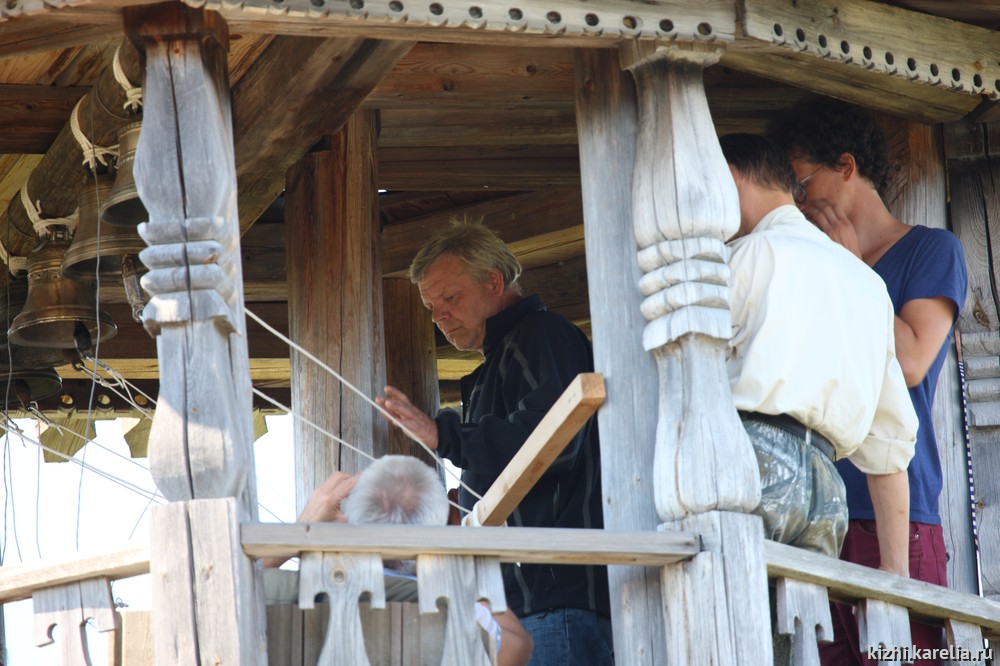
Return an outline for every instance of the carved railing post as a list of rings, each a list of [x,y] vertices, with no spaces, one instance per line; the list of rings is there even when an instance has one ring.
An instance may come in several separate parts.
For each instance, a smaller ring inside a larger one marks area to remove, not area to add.
[[[239,523],[256,517],[253,483],[251,390],[245,332],[228,75],[226,70],[227,28],[217,14],[187,8],[177,3],[125,8],[126,27],[136,44],[145,51],[144,118],[133,170],[137,189],[150,217],[138,230],[149,246],[139,256],[150,269],[142,283],[152,297],[143,314],[146,329],[156,337],[160,369],[160,392],[149,445],[151,471],[158,487],[171,503],[153,510],[151,525],[151,571],[153,575],[154,649],[157,663],[255,664],[264,662],[263,604],[252,561],[241,552]]]
[[[734,408],[724,361],[731,331],[726,240],[738,230],[739,208],[735,186],[718,144],[703,87],[703,68],[717,59],[717,52],[700,44],[655,51],[633,44],[622,51],[623,62],[635,78],[638,103],[638,132],[632,196],[633,219],[644,300],[641,309],[648,322],[643,334],[643,347],[655,356],[659,375],[659,401],[653,474],[655,502],[664,529],[685,529],[702,534],[706,551],[685,563],[664,567],[661,579],[669,663],[762,664],[772,661],[762,532],[758,517],[747,514],[759,503],[760,482],[754,453]]]
[[[32,595],[35,618],[35,646],[48,645],[58,640],[60,657],[59,662],[62,666],[89,666],[91,662],[86,640],[85,625],[92,618],[98,631],[107,632],[119,628],[120,622],[112,601],[110,585],[108,578],[95,578],[37,591]],[[58,636],[54,639],[53,630],[58,626]]]

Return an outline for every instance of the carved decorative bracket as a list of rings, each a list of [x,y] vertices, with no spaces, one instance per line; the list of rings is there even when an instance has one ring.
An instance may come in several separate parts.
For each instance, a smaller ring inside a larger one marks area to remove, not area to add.
[[[35,617],[35,646],[45,646],[55,642],[52,636],[53,627],[59,626],[58,640],[61,658],[60,663],[64,666],[87,666],[91,663],[87,647],[85,628],[88,619],[94,619],[98,631],[105,632],[119,628],[119,617],[115,611],[108,578],[97,578],[57,587],[40,590],[32,595]]]
[[[832,620],[827,587],[786,578],[780,578],[776,580],[777,628],[779,633],[792,636],[793,663],[802,666],[820,666],[820,659],[817,641],[829,642],[833,640]]]

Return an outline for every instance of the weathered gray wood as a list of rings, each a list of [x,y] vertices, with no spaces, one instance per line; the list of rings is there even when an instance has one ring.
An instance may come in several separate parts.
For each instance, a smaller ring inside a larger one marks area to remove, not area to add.
[[[490,666],[490,660],[485,651],[474,612],[477,589],[476,563],[473,556],[421,555],[417,558],[418,571],[419,607],[422,614],[437,613],[439,603],[448,607],[448,615],[441,666]],[[499,572],[498,562],[495,574]]]
[[[151,510],[151,543],[152,605],[155,621],[154,640],[156,664],[197,663],[221,663],[260,664],[265,658],[264,613],[262,593],[253,588],[253,563],[239,549],[239,509],[234,498],[169,502]]]
[[[320,553],[311,552],[302,554],[299,583],[300,587],[299,606],[303,609],[311,609],[315,607],[316,594],[325,594],[329,604],[330,614],[319,662],[319,666],[330,666],[346,664],[369,665],[359,611],[359,602],[362,594],[370,594],[371,608],[385,609],[385,597],[382,562],[378,555],[359,555],[336,553]]]
[[[877,647],[881,646],[887,648],[911,646],[909,615],[906,608],[876,599],[862,599],[857,606],[857,613],[859,637],[859,644],[863,653],[870,647]],[[890,661],[880,661],[881,664],[890,663],[902,663],[902,659]]]
[[[109,552],[38,564],[6,565],[0,569],[0,602],[5,603],[28,598],[37,590],[46,587],[61,586],[85,579],[102,577],[112,579],[118,579],[141,575],[149,572],[149,553],[147,548],[131,548],[125,550]]]
[[[951,618],[981,626],[986,637],[1000,637],[1000,603],[935,585],[905,578],[867,567],[818,555],[805,550],[765,540],[765,550],[768,573],[771,577],[786,577],[827,587],[831,599],[853,602],[866,598],[877,599],[899,606],[910,608],[915,618],[945,619]]]
[[[994,149],[989,137],[999,124],[988,125],[957,123],[945,127],[945,142],[950,188],[950,216],[954,230],[962,242],[969,271],[969,301],[958,318],[964,360],[976,369],[976,377],[967,380],[967,391],[972,468],[975,484],[975,500],[983,589],[987,597],[1000,599],[1000,481],[994,471],[1000,463],[1000,448],[996,444],[1000,439],[1000,394],[992,389],[998,375],[987,376],[998,354],[996,341],[1000,327],[995,287],[997,276],[995,249],[1000,241],[997,223],[1000,218],[999,186],[994,168],[990,166],[1000,153]]]
[[[981,629],[976,625],[946,618],[945,625],[948,645],[968,652],[973,659],[962,659],[961,663],[982,666],[986,663],[983,657],[984,643]]]
[[[108,579],[100,578],[80,581],[61,586],[38,590],[32,595],[35,617],[35,645],[39,647],[53,643],[53,630],[58,626],[58,647],[60,655],[60,663],[64,666],[90,666],[91,662],[86,640],[85,625],[92,618],[98,631],[105,632],[118,628],[119,622],[115,611]]]
[[[780,578],[776,581],[777,627],[779,633],[793,635],[793,662],[797,666],[819,666],[820,660],[817,642],[830,642],[833,638],[832,620],[828,595],[825,587],[785,578]]]
[[[943,485],[939,503],[945,547],[949,555],[947,566],[948,583],[950,588],[976,594],[979,588],[977,561],[972,528],[967,456],[960,381],[954,344],[950,346],[947,358],[939,376],[932,414],[942,471]],[[946,175],[941,128],[884,116],[880,123],[888,141],[891,167],[890,185],[885,196],[887,206],[895,217],[910,224],[947,229]]]
[[[758,516],[734,512],[712,511],[691,515],[661,529],[683,529],[697,531],[702,537],[703,551],[690,560],[661,568],[663,617],[666,627],[669,664],[773,664],[763,533]]]
[[[602,443],[602,488],[605,529],[612,530],[654,530],[659,521],[653,499],[651,472],[655,439],[658,383],[655,360],[641,348],[641,331],[645,322],[640,310],[641,294],[635,287],[640,278],[631,214],[632,174],[628,166],[635,162],[637,113],[634,87],[630,76],[622,71],[615,51],[581,50],[576,52],[576,97],[586,249],[595,368],[605,376],[608,398],[597,421]],[[611,602],[616,661],[622,665],[655,666],[665,663],[666,639],[662,622],[659,571],[653,568],[613,567],[608,570]]]
[[[383,312],[385,327],[386,377],[387,383],[403,391],[415,406],[430,414],[435,414],[441,405],[435,353],[436,344],[435,329],[428,310],[424,307],[416,287],[406,278],[385,278],[382,283],[383,289]],[[387,453],[414,455],[434,465],[432,456],[415,444],[398,428],[391,428],[388,433]]]
[[[605,530],[558,528],[510,528],[487,527],[472,529],[449,527],[414,527],[308,523],[282,524],[247,523],[242,526],[243,551],[254,557],[290,556],[307,551],[376,552],[393,559],[408,559],[422,553],[445,555],[473,554],[485,557],[498,557],[505,562],[577,564],[621,564],[645,566],[659,566],[687,559],[701,550],[698,538],[694,533],[617,532]]]
[[[379,394],[385,384],[383,328],[375,160],[375,121],[371,112],[356,113],[330,141],[330,148],[311,153],[288,172],[286,199],[286,241],[288,264],[290,338],[324,361],[367,396]],[[372,407],[313,362],[292,351],[292,406],[295,412],[376,457],[385,453],[387,423]],[[315,489],[334,471],[359,472],[368,462],[297,420],[295,426],[296,506],[301,510]]]

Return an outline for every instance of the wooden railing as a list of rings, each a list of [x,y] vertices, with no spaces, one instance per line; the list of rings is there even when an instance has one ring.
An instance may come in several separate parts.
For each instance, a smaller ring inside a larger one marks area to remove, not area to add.
[[[406,616],[424,627],[421,642],[437,641],[432,651],[443,664],[487,664],[472,609],[476,599],[489,598],[496,613],[505,608],[499,569],[500,562],[620,565],[662,567],[685,561],[701,551],[703,544],[696,534],[561,529],[364,526],[321,524],[252,524],[242,526],[243,551],[254,557],[301,555],[299,608],[312,608],[319,593],[328,601],[320,620],[314,619],[312,657],[303,663],[358,664],[372,654],[388,654],[391,648],[373,649],[373,641],[389,642],[387,628]],[[984,664],[984,639],[1000,639],[1000,604],[983,598],[908,579],[771,542],[764,543],[769,578],[776,584],[779,631],[794,635],[795,664],[818,664],[817,641],[831,639],[829,600],[857,603],[865,644],[909,647],[909,619],[944,625],[953,656],[966,659],[962,663]],[[64,665],[87,664],[80,631],[69,630],[94,617],[102,631],[118,627],[108,582],[149,572],[149,555],[145,549],[132,549],[52,564],[11,566],[0,569],[0,602],[34,598],[38,644],[45,645],[54,625],[61,625],[58,648]],[[401,606],[381,615],[376,610],[384,607],[381,558],[418,560],[420,601],[414,606]],[[269,621],[269,632],[291,632],[294,627],[285,614],[283,622]],[[439,617],[438,601],[448,599],[448,619]],[[362,620],[387,632],[362,631]],[[395,637],[417,636],[413,631],[396,631]],[[419,659],[421,650],[414,648],[413,659]]]

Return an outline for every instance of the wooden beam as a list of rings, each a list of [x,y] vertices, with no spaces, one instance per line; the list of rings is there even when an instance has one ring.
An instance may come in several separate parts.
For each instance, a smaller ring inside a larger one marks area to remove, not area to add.
[[[243,551],[252,557],[293,556],[303,552],[381,553],[384,557],[394,559],[411,559],[421,554],[452,555],[473,554],[484,557],[497,557],[503,562],[581,564],[626,564],[642,566],[659,566],[684,560],[700,551],[699,536],[687,533],[625,532],[569,528],[423,527],[354,525],[325,523],[303,523],[285,524],[247,523],[242,526]]]
[[[365,102],[365,106],[385,110],[435,107],[441,105],[450,110],[490,107],[516,109],[549,105],[563,105],[569,99],[571,109],[573,85],[572,52],[565,48],[529,48],[515,49],[493,46],[434,43],[422,43],[416,45],[379,84]]]
[[[431,234],[448,227],[452,218],[480,219],[514,249],[519,257],[572,243],[582,239],[582,213],[579,189],[564,189],[517,194],[419,217],[387,226],[382,233],[383,272],[386,277],[399,277],[404,276],[413,258]],[[582,247],[573,247],[571,256],[561,252],[556,260],[582,255]]]
[[[380,189],[438,191],[446,183],[449,190],[489,190],[512,191],[579,188],[579,165],[576,146],[477,146],[426,148],[386,148],[379,153]]]
[[[61,87],[30,85],[0,85],[0,125],[9,129],[0,136],[0,153],[44,154],[69,118],[73,107],[89,89],[81,87]]]
[[[583,426],[604,402],[606,396],[603,378],[600,374],[588,373],[576,377],[542,419],[531,434],[474,508],[478,524],[484,526],[501,526]]]
[[[851,602],[866,598],[877,599],[909,608],[916,617],[938,619],[951,618],[982,626],[988,638],[1000,638],[1000,603],[935,585],[899,576],[868,567],[816,554],[805,550],[768,540],[763,543],[769,577],[783,577],[828,587],[831,598]]]
[[[92,578],[105,577],[116,580],[145,574],[149,572],[149,550],[145,546],[89,555],[78,555],[55,562],[36,564],[7,565],[0,569],[0,602],[5,603],[30,598],[34,591],[62,585]]]
[[[270,206],[285,186],[285,173],[295,163],[323,136],[337,131],[371,91],[411,47],[412,42],[383,42],[367,39],[329,39],[280,37],[275,39],[233,89],[233,118],[241,226],[244,231]]]
[[[997,32],[868,0],[819,0],[809,3],[790,3],[783,0],[742,0],[743,31],[748,39],[740,40],[724,55],[723,64],[922,122],[938,122],[959,119],[978,106],[981,94],[996,100],[1000,86],[1000,54]]]

